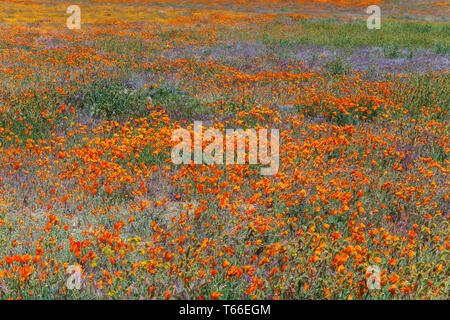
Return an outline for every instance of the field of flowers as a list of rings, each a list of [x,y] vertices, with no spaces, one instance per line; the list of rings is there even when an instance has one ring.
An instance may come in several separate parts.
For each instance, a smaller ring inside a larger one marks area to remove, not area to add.
[[[0,2],[0,299],[449,299],[450,138],[449,107],[450,26],[448,2],[424,1],[189,0],[175,1],[23,1],[9,0]],[[260,176],[260,165],[176,165],[171,161],[172,131],[181,128],[193,130],[194,121],[202,121],[204,129],[251,128],[280,129],[280,170],[273,176]],[[383,13],[381,30],[366,29],[367,5],[378,4]],[[73,3],[81,7],[81,30],[68,30],[66,8]],[[369,290],[367,283],[375,267],[380,269],[380,289]]]

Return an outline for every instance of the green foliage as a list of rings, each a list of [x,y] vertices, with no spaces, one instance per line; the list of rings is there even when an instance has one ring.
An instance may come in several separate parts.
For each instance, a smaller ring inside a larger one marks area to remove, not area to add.
[[[186,92],[175,86],[169,84],[160,86],[153,89],[150,94],[153,105],[158,105],[162,106],[171,118],[177,120],[193,120],[205,115],[209,112],[199,99],[191,96]]]
[[[435,52],[438,54],[448,55],[450,52],[450,44],[447,42],[437,42],[435,46]]]
[[[135,53],[144,51],[148,48],[145,42],[142,38],[137,37],[133,37],[127,36],[128,37],[123,37],[116,35],[109,35],[108,37],[104,37],[96,41],[95,45],[104,50],[108,52],[119,54]]]
[[[148,92],[144,90],[138,90],[124,87],[120,81],[105,79],[104,80],[94,81],[88,88],[82,98],[82,104],[84,109],[87,110],[90,115],[96,117],[110,117],[121,116],[127,114],[133,114],[145,108],[147,105]]]
[[[365,19],[360,19],[351,22],[334,19],[300,19],[287,26],[282,19],[279,19],[261,26],[261,32],[255,34],[244,31],[240,32],[240,38],[243,40],[251,39],[260,41],[268,45],[276,45],[282,47],[288,47],[296,45],[309,45],[335,47],[341,48],[376,47],[384,47],[389,46],[395,51],[394,46],[401,48],[435,48],[441,52],[448,52],[448,44],[450,41],[450,35],[449,26],[445,23],[413,22],[409,21],[383,20],[381,30],[368,30]],[[225,38],[230,34],[224,34]]]
[[[412,116],[422,117],[426,116],[423,112],[424,108],[430,108],[433,110],[440,108],[448,113],[438,112],[431,113],[427,116],[442,120],[445,116],[446,118],[450,109],[450,94],[448,89],[449,75],[444,73],[438,77],[430,72],[427,73],[412,75],[408,78],[408,80],[399,84],[399,87],[396,91],[398,95],[398,100],[402,102],[409,111]]]
[[[400,57],[401,54],[399,46],[394,42],[390,41],[392,42],[390,42],[383,46],[383,50],[385,57],[391,59]]]
[[[328,61],[325,66],[326,72],[334,76],[337,75],[342,75],[347,71],[348,67],[348,66],[345,60],[340,56],[339,55],[335,55],[332,60]]]

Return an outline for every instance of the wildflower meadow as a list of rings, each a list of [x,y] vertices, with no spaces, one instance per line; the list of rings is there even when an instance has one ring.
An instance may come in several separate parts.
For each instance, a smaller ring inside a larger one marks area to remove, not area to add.
[[[366,300],[415,299],[449,299],[450,137],[449,65],[450,43],[449,3],[445,1],[233,0],[92,0],[66,1],[0,0],[0,299],[108,299],[243,300],[362,299]]]

